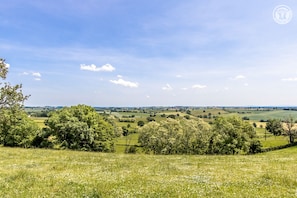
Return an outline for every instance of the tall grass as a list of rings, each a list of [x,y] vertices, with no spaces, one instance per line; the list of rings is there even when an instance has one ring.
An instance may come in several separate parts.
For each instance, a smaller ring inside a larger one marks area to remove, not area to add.
[[[182,155],[174,156],[136,155],[104,153],[82,152],[61,150],[21,149],[0,147],[0,197],[296,197],[297,183],[296,163],[297,159],[297,147],[257,155],[243,156],[192,156]]]

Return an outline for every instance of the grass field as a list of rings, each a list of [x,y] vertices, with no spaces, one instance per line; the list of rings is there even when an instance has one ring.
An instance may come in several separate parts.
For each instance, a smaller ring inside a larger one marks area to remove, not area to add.
[[[145,155],[139,154],[135,155],[104,153],[83,152],[60,150],[22,149],[0,147],[0,197],[127,197],[226,197],[284,197],[288,198],[297,196],[297,174],[296,170],[297,152],[297,147],[255,155],[246,156],[242,155],[230,156],[188,156],[184,155],[174,156]]]

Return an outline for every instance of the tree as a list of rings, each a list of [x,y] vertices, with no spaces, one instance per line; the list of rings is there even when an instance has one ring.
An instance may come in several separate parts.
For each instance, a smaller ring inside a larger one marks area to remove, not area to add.
[[[165,119],[167,120],[163,120],[159,123],[155,122],[151,122],[140,128],[139,129],[139,138],[138,140],[145,152],[151,152],[151,151],[155,154],[205,154],[207,150],[208,146],[209,138],[209,131],[210,127],[207,123],[202,120],[194,121],[196,120],[188,120],[186,119],[176,120],[169,118]]]
[[[295,126],[295,123],[293,117],[290,116],[290,117],[285,120],[284,131],[284,132],[289,138],[289,142],[290,144],[294,143],[295,137],[297,137],[297,130]]]
[[[143,122],[145,121],[139,120],[137,123],[138,126],[140,127],[144,126],[145,123]]]
[[[94,151],[109,152],[114,151],[114,144],[113,139],[115,135],[115,130],[112,125],[97,113],[95,109],[89,106],[83,105],[76,105],[78,106],[66,107],[61,109],[50,114],[49,118],[45,122],[46,126],[47,126],[51,136],[55,136],[60,147],[78,150],[87,150]]]
[[[269,119],[266,124],[266,130],[273,134],[273,135],[278,136],[282,134],[283,134],[284,131],[283,126],[281,120],[277,119]]]
[[[213,123],[212,132],[212,136],[210,140],[208,153],[213,154],[230,154],[245,153],[249,151],[252,142],[256,136],[255,128],[248,122],[237,116],[232,117],[217,117]]]
[[[9,85],[11,84],[7,82],[2,83],[1,81],[0,83],[0,110],[5,109],[10,109],[17,110],[23,107],[23,105],[24,101],[28,99],[29,96],[25,96],[22,92],[22,85],[20,84],[13,86]],[[0,78],[3,80],[5,80],[8,72],[9,64],[5,63],[5,60],[0,58]]]
[[[0,143],[6,146],[20,146],[25,147],[29,146],[33,133],[37,133],[37,125],[29,119],[23,109],[23,105],[24,101],[28,99],[29,96],[24,95],[22,92],[22,85],[20,84],[13,86],[8,82],[4,81],[8,73],[9,64],[6,63],[5,60],[0,58],[0,78],[3,82],[0,82]]]
[[[1,142],[2,142],[4,146],[19,147],[30,147],[34,138],[39,131],[39,128],[37,124],[31,119],[30,119],[26,113],[22,111],[20,112],[16,115],[12,114],[9,110],[3,110],[2,113],[2,118],[4,117],[6,121],[5,123],[3,122],[0,123],[0,128],[4,130],[2,130]]]

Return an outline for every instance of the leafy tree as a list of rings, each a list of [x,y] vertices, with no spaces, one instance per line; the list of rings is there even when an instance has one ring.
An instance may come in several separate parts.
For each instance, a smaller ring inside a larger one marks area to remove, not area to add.
[[[25,96],[22,92],[22,85],[20,84],[13,86],[9,84],[11,83],[5,82],[0,82],[0,110],[5,109],[11,109],[16,111],[23,107],[23,105],[24,101],[28,99],[29,96]],[[6,62],[5,64],[5,60],[0,58],[0,78],[5,81],[9,66]]]
[[[76,105],[78,106],[65,107],[55,112],[51,113],[49,117],[45,123],[49,130],[51,135],[56,137],[58,142],[61,147],[78,150],[85,150],[100,151],[109,152],[114,150],[114,144],[113,139],[115,130],[111,124],[105,120],[97,113],[95,109],[89,106],[83,105]]]
[[[277,119],[269,119],[266,124],[266,130],[273,134],[273,135],[278,136],[282,134],[283,134],[284,131],[283,126],[281,120]]]
[[[202,120],[197,121],[184,119],[176,120],[169,118],[158,123],[156,122],[151,122],[139,129],[139,137],[138,142],[142,145],[145,152],[151,152],[151,151],[155,154],[205,154],[208,148],[209,132],[210,127],[207,123]]]
[[[26,147],[30,146],[31,141],[33,136],[37,133],[37,126],[34,122],[30,120],[26,114],[23,109],[23,103],[30,96],[25,96],[22,92],[22,85],[20,84],[13,86],[8,82],[4,81],[7,75],[9,66],[5,61],[5,60],[0,58],[0,79],[2,79],[2,82],[0,82],[0,143],[6,146],[19,146]]]
[[[33,139],[39,131],[39,128],[37,124],[31,119],[28,116],[24,111],[14,112],[10,111],[10,109],[2,109],[1,114],[0,130],[1,132],[1,141],[4,146],[19,147],[30,147]]]
[[[141,120],[137,122],[137,125],[140,127],[144,126],[145,122],[144,124],[144,121]]]
[[[213,123],[212,132],[213,133],[211,139],[210,138],[209,151],[207,151],[211,154],[232,154],[243,153],[248,152],[252,141],[256,137],[256,133],[253,126],[248,122],[243,120],[239,117],[233,117],[217,117]]]

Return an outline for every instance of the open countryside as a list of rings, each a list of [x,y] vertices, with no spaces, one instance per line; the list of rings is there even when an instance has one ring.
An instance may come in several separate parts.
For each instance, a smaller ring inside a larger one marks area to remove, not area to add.
[[[0,198],[142,198],[255,198],[297,198],[297,93],[297,78],[296,61],[297,32],[296,23],[297,1],[255,1],[218,0],[204,1],[191,0],[156,1],[123,0],[101,1],[1,0],[0,30]]]

